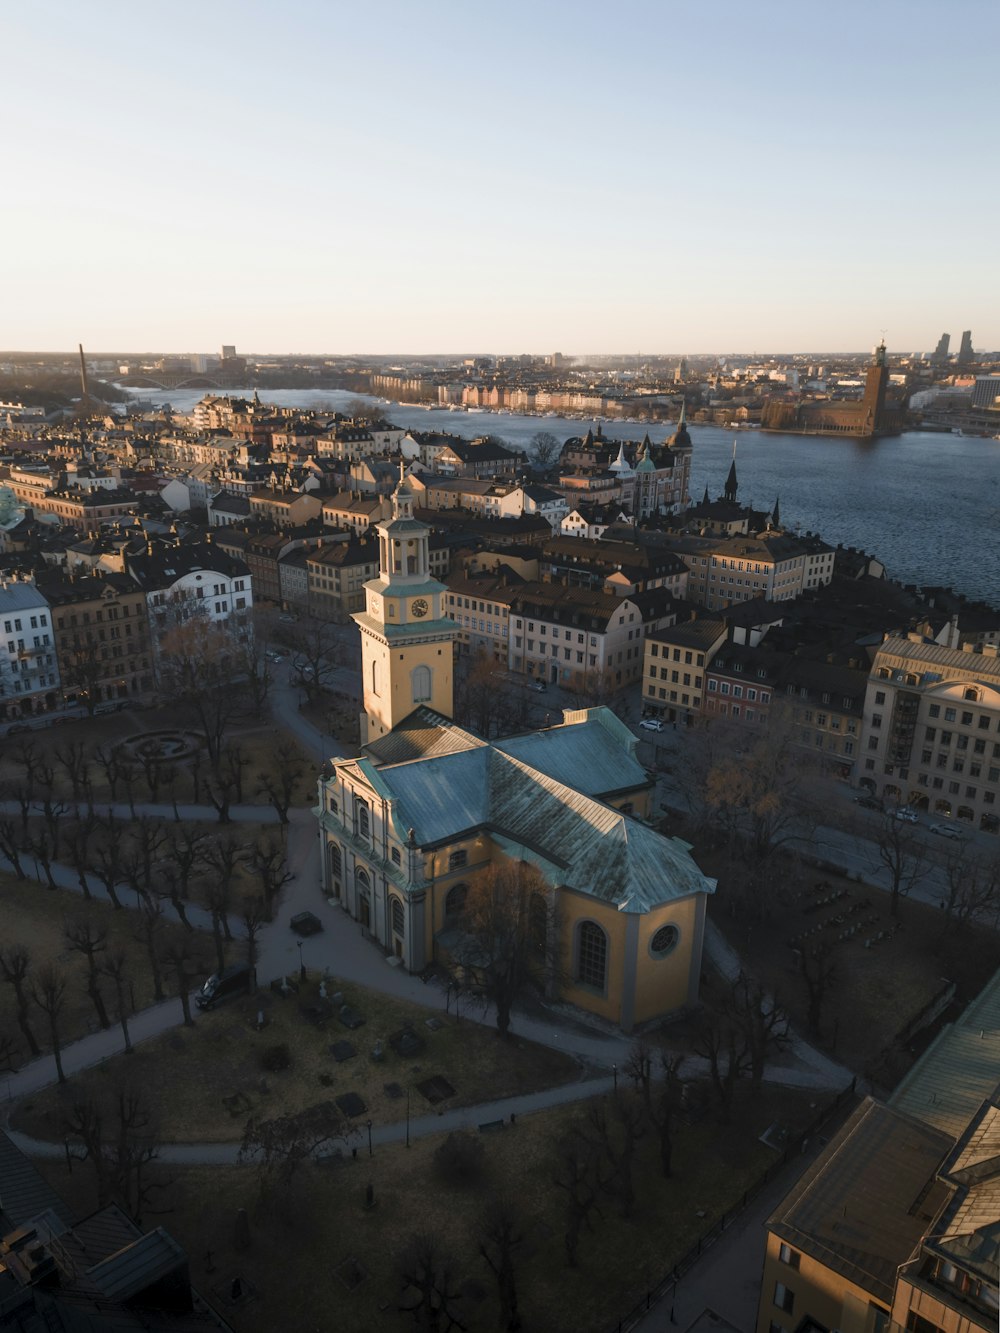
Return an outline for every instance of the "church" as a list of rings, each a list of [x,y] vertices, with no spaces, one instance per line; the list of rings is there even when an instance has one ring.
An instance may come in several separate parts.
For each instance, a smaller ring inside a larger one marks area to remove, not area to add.
[[[415,974],[434,962],[453,969],[462,955],[462,917],[469,889],[492,865],[523,862],[535,868],[549,900],[540,918],[556,936],[543,946],[557,960],[558,998],[630,1031],[697,1002],[707,898],[716,888],[691,859],[689,845],[650,828],[653,782],[636,757],[637,739],[609,708],[565,710],[561,724],[490,743],[452,721],[453,645],[458,626],[444,613],[445,586],[430,575],[427,527],[414,516],[414,492],[403,478],[392,497],[392,516],[378,524],[379,577],[365,584],[366,606],[353,617],[361,632],[364,706],[360,757],[332,760],[332,773],[318,782],[323,891],[359,924],[361,935]]]

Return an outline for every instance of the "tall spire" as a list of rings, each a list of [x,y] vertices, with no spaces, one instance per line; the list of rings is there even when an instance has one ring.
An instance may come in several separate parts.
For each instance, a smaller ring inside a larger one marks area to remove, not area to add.
[[[724,499],[730,502],[736,503],[737,497],[738,483],[736,469],[736,450],[737,442],[734,437],[732,460],[724,491]]]
[[[772,527],[777,528],[780,526],[780,496],[777,496],[773,507],[771,518],[771,523]]]

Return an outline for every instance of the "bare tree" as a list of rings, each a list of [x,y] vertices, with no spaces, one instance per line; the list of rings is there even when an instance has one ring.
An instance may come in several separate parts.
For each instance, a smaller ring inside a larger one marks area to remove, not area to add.
[[[205,834],[195,825],[180,825],[169,834],[167,846],[168,851],[163,868],[168,897],[180,921],[190,932],[193,928],[186,915],[186,904],[190,897],[191,885],[199,868],[205,863],[206,845]]]
[[[212,918],[212,925],[218,949],[220,932],[228,942],[233,939],[228,917],[234,881],[238,871],[246,862],[246,848],[231,835],[217,839],[206,854],[205,861],[213,873],[208,889],[208,905]],[[220,954],[220,971],[223,965]]]
[[[63,1085],[67,1080],[63,1069],[60,1024],[65,1005],[66,991],[66,977],[55,964],[45,963],[33,972],[29,985],[32,998],[46,1016],[56,1066],[58,1082]]]
[[[169,1182],[159,1179],[151,1169],[159,1157],[156,1129],[150,1109],[140,1093],[133,1089],[119,1088],[111,1099],[111,1114],[106,1117],[97,1103],[88,1100],[75,1102],[65,1122],[66,1132],[79,1140],[83,1150],[83,1159],[90,1162],[94,1169],[100,1206],[116,1203],[139,1225],[153,1198]]]
[[[63,747],[56,747],[53,755],[62,767],[70,784],[73,799],[77,802],[90,801],[91,785],[89,773],[89,756],[86,746],[81,742],[70,742]]]
[[[5,983],[10,985],[14,991],[17,1014],[17,1021],[32,1056],[39,1056],[41,1050],[29,1022],[29,1003],[30,999],[29,978],[31,967],[31,958],[28,949],[19,943],[0,949],[0,975]]]
[[[950,850],[944,861],[946,895],[943,905],[947,920],[964,927],[991,913],[995,916],[1000,905],[1000,867],[995,856],[980,854],[971,845],[961,842]]]
[[[117,893],[117,887],[127,880],[122,858],[123,844],[122,845],[123,827],[111,814],[99,821],[100,838],[92,853],[90,871],[101,884],[114,908],[120,910],[122,905]]]
[[[161,946],[161,956],[164,963],[174,975],[177,987],[177,993],[181,1003],[184,1025],[190,1027],[194,1026],[190,1003],[190,989],[196,975],[197,960],[192,945],[191,939],[189,935],[178,936],[174,935]]]
[[[500,1324],[507,1333],[518,1333],[523,1326],[518,1307],[518,1298],[515,1268],[515,1252],[524,1239],[522,1218],[512,1200],[504,1196],[493,1198],[479,1220],[479,1252],[489,1267],[496,1281],[501,1313]]]
[[[211,621],[202,609],[183,598],[173,610],[177,622],[163,634],[160,644],[160,681],[165,694],[190,721],[204,740],[209,761],[214,769],[219,763],[225,736],[244,706],[244,696],[239,684],[239,647],[236,634]]]
[[[617,1200],[622,1217],[630,1218],[635,1206],[634,1171],[635,1156],[639,1141],[645,1130],[646,1119],[641,1101],[620,1089],[611,1096],[591,1104],[583,1120],[576,1123],[575,1132],[593,1149],[598,1166],[598,1183],[602,1190]]]
[[[119,785],[121,784],[123,775],[123,760],[122,753],[118,747],[109,744],[95,749],[94,757],[102,770],[109,790],[112,802],[117,802]]]
[[[568,1266],[577,1268],[580,1238],[583,1229],[593,1230],[593,1217],[603,1218],[599,1205],[598,1155],[592,1144],[575,1133],[567,1132],[554,1144],[553,1163],[551,1178],[553,1185],[565,1194],[565,1221],[564,1242]]]
[[[27,878],[21,859],[22,854],[26,849],[23,842],[23,831],[19,831],[18,827],[14,820],[9,818],[0,818],[0,853],[10,865],[19,880],[23,880]]]
[[[543,430],[536,433],[533,437],[529,447],[529,451],[535,462],[540,467],[547,467],[560,455],[560,447],[558,439],[549,431]]]
[[[250,865],[258,877],[267,921],[273,920],[274,908],[282,889],[294,878],[287,868],[284,848],[280,842],[267,835],[262,835],[255,844],[251,854]]]
[[[141,900],[134,918],[136,927],[135,938],[144,945],[149,962],[154,988],[154,1002],[159,1003],[165,999],[161,962],[163,913],[160,900],[152,896],[144,896]]]
[[[247,947],[247,962],[251,972],[251,980],[255,979],[258,956],[258,941],[261,932],[270,918],[266,913],[263,899],[259,897],[246,897],[243,901],[241,920],[244,930]]]
[[[554,898],[541,874],[526,862],[495,864],[470,887],[461,922],[462,940],[455,955],[475,972],[487,1000],[495,1006],[499,1036],[508,1038],[513,1006],[529,985],[549,982],[553,960],[548,944],[557,937],[554,918]]]
[[[107,951],[108,929],[97,922],[88,914],[67,922],[64,931],[68,951],[80,953],[85,961],[87,972],[86,990],[94,1006],[100,1027],[106,1030],[111,1024],[100,988],[101,965],[102,957]]]
[[[926,847],[914,833],[910,823],[897,817],[897,811],[887,811],[875,828],[875,840],[878,859],[889,875],[890,915],[894,917],[898,916],[900,898],[907,896],[926,876],[931,868]]]
[[[131,1002],[131,982],[129,972],[129,959],[122,948],[116,948],[108,951],[102,968],[112,982],[115,994],[117,1017],[123,1032],[125,1053],[131,1053],[133,1048],[128,1025],[128,1018],[134,1007]]]
[[[85,813],[78,813],[65,836],[65,841],[70,862],[76,872],[79,885],[84,898],[89,900],[91,896],[88,874],[92,857],[92,842],[98,826],[98,818],[89,806]]]
[[[437,1240],[428,1234],[413,1235],[395,1262],[401,1289],[401,1297],[398,1308],[413,1315],[417,1326],[424,1333],[448,1333],[452,1329],[465,1330],[466,1326],[458,1317],[455,1307],[461,1296],[460,1285],[455,1277],[453,1260],[442,1251]]]
[[[296,681],[305,691],[310,700],[329,684],[337,668],[340,657],[340,641],[336,626],[330,621],[309,620],[293,627],[288,636],[292,650],[291,665],[296,675]]]
[[[287,1191],[301,1166],[313,1158],[320,1149],[338,1142],[347,1142],[355,1132],[334,1102],[329,1101],[313,1105],[299,1112],[266,1119],[251,1116],[246,1125],[238,1157],[241,1164],[253,1164],[257,1171],[261,1198],[273,1190]]]
[[[294,800],[298,786],[306,771],[299,750],[293,742],[284,740],[278,742],[268,755],[266,768],[258,773],[258,793],[265,794],[277,813],[281,824],[288,825],[288,812]]]

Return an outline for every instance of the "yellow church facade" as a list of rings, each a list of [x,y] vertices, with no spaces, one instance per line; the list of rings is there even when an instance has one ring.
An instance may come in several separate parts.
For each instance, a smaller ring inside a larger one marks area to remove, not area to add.
[[[393,517],[380,525],[380,577],[366,585],[366,609],[354,617],[362,633],[364,678],[363,752],[359,757],[332,761],[332,774],[318,783],[324,892],[359,924],[359,933],[417,974],[434,962],[453,969],[462,954],[462,922],[466,899],[478,880],[497,864],[523,862],[534,867],[547,931],[546,951],[555,961],[559,998],[630,1030],[697,1002],[707,899],[716,886],[699,871],[686,844],[653,831],[647,824],[652,783],[636,757],[636,738],[608,708],[567,710],[560,725],[489,743],[451,721],[452,642],[458,627],[442,613],[443,585],[430,578],[426,562],[428,529],[412,517],[412,494],[404,480],[393,497]]]

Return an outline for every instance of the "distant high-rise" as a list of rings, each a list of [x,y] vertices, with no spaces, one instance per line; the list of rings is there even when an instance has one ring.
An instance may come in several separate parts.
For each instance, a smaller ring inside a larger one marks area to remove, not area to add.
[[[967,330],[962,333],[960,346],[956,362],[960,365],[964,365],[968,364],[974,360],[974,354],[972,344],[972,337],[971,330]]]
[[[949,353],[950,341],[950,334],[946,332],[941,335],[938,341],[932,360],[937,363],[943,363],[947,361]]]
[[[223,345],[221,349],[221,359],[224,361],[236,359],[236,349],[235,345]]]

